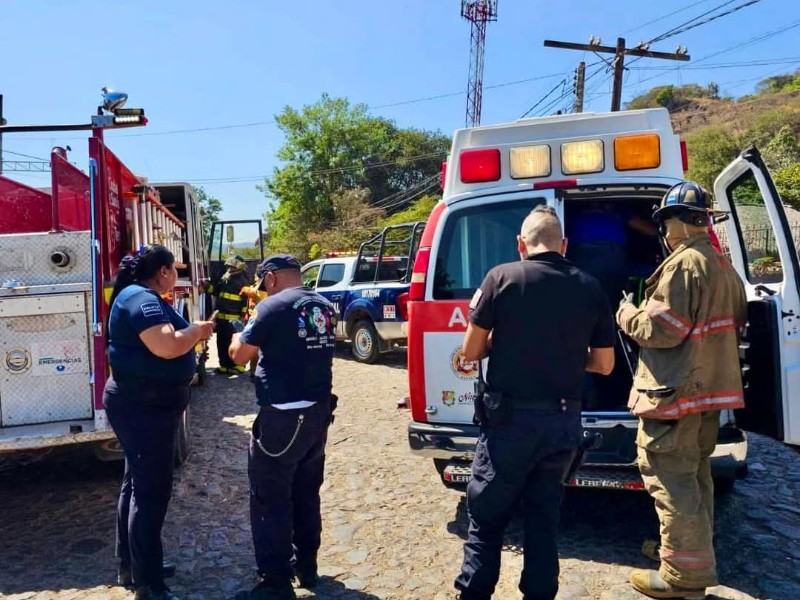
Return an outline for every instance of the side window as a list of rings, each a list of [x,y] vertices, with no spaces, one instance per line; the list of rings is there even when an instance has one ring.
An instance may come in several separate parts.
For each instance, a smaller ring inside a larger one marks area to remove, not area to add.
[[[331,264],[327,264],[322,267],[321,273],[317,287],[320,288],[333,286],[342,281],[345,270],[345,265],[340,263],[333,263]]]
[[[315,288],[317,283],[317,279],[320,269],[320,265],[315,265],[310,267],[302,272],[302,281],[304,286],[312,288]]]
[[[732,216],[737,224],[743,250],[748,282],[752,284],[767,283],[779,283],[784,280],[783,269],[775,236],[764,201],[752,172],[748,171],[728,187],[727,194],[731,202]],[[724,251],[730,252],[727,241],[723,236],[720,240]],[[718,234],[723,227],[717,227]]]

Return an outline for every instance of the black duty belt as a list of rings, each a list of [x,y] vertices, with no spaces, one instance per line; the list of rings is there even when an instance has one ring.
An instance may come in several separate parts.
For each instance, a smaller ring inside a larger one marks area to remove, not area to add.
[[[536,398],[512,398],[511,402],[514,409],[539,411],[553,413],[580,413],[582,406],[580,400],[547,398],[548,399]]]

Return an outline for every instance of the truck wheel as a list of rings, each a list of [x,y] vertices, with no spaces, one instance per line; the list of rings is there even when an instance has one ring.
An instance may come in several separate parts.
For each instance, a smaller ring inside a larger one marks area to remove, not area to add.
[[[356,360],[363,363],[372,364],[378,359],[379,353],[379,340],[376,329],[372,323],[363,319],[355,324],[351,336],[351,345],[353,354]]]
[[[176,467],[182,466],[186,461],[190,453],[189,432],[189,410],[187,406],[180,419],[176,436],[174,463]]]

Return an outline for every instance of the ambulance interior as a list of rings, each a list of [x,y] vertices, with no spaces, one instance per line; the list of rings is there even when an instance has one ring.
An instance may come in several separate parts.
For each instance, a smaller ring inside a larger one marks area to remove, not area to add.
[[[567,258],[599,281],[608,299],[612,312],[616,311],[623,293],[633,293],[634,303],[639,304],[643,298],[647,280],[664,258],[656,226],[651,216],[663,193],[660,188],[656,190],[633,189],[629,190],[577,190],[564,193],[564,229],[568,240]],[[583,407],[586,412],[608,412],[627,411],[627,402],[632,383],[632,373],[636,366],[638,348],[634,341],[618,333],[615,343],[615,368],[609,376],[586,374]]]

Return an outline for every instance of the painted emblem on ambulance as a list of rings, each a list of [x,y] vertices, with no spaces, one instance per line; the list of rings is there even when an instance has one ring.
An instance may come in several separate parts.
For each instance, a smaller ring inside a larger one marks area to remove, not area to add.
[[[13,349],[8,351],[5,358],[5,368],[12,373],[22,373],[28,370],[31,365],[31,357],[27,350],[21,349]]]
[[[461,346],[457,346],[452,352],[450,358],[450,365],[453,372],[459,379],[466,380],[471,380],[475,378],[477,374],[477,362],[473,361],[467,361],[464,357]]]
[[[453,406],[456,401],[456,396],[454,391],[442,391],[442,401],[445,406]]]

